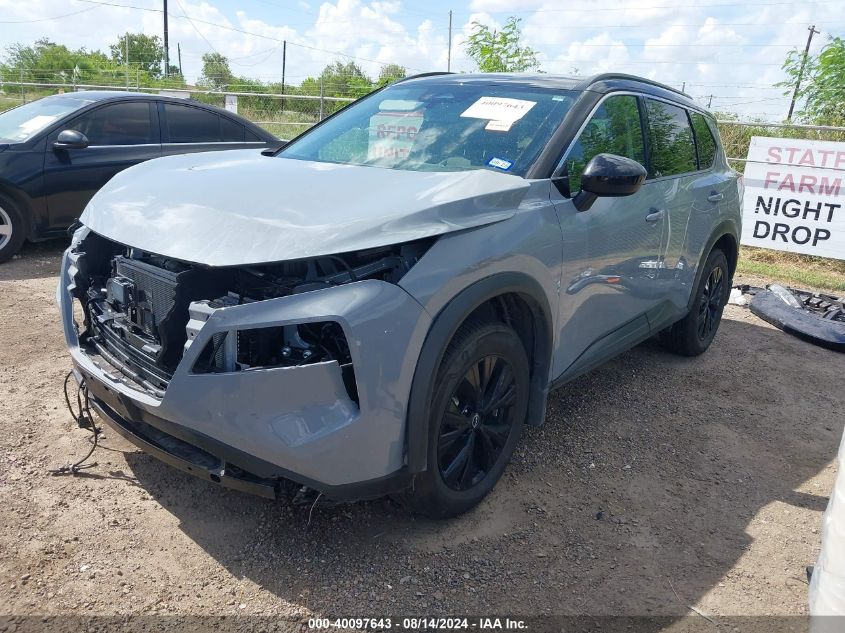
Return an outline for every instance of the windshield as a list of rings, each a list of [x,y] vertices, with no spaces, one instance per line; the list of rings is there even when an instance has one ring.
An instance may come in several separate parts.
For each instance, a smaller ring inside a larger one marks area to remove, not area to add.
[[[94,101],[90,100],[64,97],[66,98],[45,98],[25,104],[0,114],[0,140],[9,143],[18,143],[27,141],[54,121]]]
[[[509,84],[470,84],[425,82],[416,85],[400,83],[363,99],[288,145],[279,155],[287,158],[418,171],[449,171],[487,169],[523,176],[544,147],[574,101],[575,92]]]

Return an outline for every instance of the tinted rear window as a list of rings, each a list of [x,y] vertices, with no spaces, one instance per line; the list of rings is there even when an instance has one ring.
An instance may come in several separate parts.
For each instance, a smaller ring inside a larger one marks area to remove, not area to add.
[[[696,171],[697,165],[693,136],[686,109],[663,102],[647,99],[650,147],[650,178],[657,178],[671,176]]]
[[[695,136],[699,162],[699,169],[708,169],[713,166],[716,152],[716,143],[711,129],[704,116],[693,111],[690,115]]]
[[[221,138],[219,116],[215,113],[193,107],[174,104],[165,104],[165,113],[169,135],[169,142],[178,143],[220,142]]]
[[[242,142],[244,139],[244,126],[225,117],[220,117],[222,137],[223,142]]]

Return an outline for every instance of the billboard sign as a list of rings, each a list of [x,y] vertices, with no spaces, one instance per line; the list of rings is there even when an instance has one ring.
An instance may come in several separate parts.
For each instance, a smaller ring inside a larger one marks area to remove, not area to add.
[[[761,137],[752,137],[744,173],[743,224],[741,243],[745,245],[845,260],[845,143],[839,142]]]

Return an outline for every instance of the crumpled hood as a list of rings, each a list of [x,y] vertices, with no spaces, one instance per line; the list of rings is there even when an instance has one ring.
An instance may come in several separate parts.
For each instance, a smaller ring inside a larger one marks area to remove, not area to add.
[[[94,196],[80,219],[90,229],[114,241],[173,258],[213,266],[254,264],[346,252],[399,243],[511,218],[530,185],[520,177],[483,170],[452,172],[418,172],[314,162],[263,156],[255,149],[182,155],[152,160],[119,173]]]

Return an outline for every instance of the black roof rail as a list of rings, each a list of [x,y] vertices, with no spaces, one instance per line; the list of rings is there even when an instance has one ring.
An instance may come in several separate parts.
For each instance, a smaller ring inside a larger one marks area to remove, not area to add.
[[[398,83],[409,80],[428,77],[446,75],[457,74],[449,71],[431,71],[429,72],[420,73],[402,78],[393,83]]]
[[[581,89],[585,89],[592,85],[601,81],[612,80],[629,80],[647,84],[667,90],[683,96],[692,99],[691,95],[672,87],[656,81],[638,76],[622,73],[602,73],[586,78],[583,83]]]

